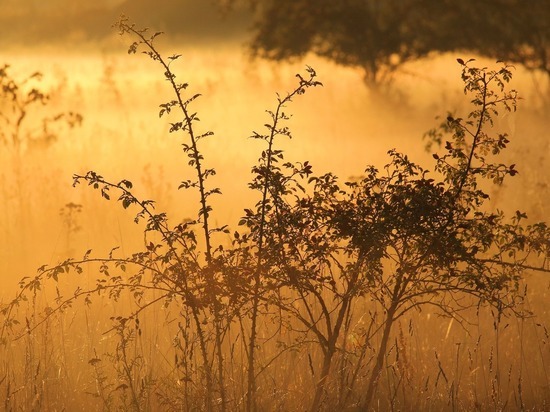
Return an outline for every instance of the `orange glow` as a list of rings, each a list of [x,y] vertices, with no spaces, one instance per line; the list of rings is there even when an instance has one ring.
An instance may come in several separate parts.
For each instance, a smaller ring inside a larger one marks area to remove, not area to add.
[[[102,22],[132,1],[116,0],[94,1],[95,7],[84,8],[84,2],[8,0],[0,15],[0,22],[43,14],[52,20],[29,28],[29,39],[12,35],[13,45],[0,52],[0,65],[10,64],[9,73],[19,82],[38,70],[44,77],[33,83],[51,95],[48,104],[30,108],[20,133],[35,133],[44,118],[70,111],[83,115],[82,125],[72,128],[59,122],[55,141],[28,144],[18,149],[0,144],[0,308],[14,297],[21,276],[34,276],[36,268],[44,264],[53,265],[68,257],[80,257],[90,248],[97,255],[105,255],[116,245],[124,257],[144,247],[143,225],[134,224],[135,209],[125,210],[84,185],[72,186],[72,175],[93,170],[113,181],[131,180],[137,196],[156,201],[156,210],[168,212],[172,223],[196,216],[199,206],[196,194],[177,190],[181,181],[194,176],[181,149],[183,136],[167,132],[177,117],[159,117],[159,105],[173,98],[161,69],[144,55],[127,55],[128,37],[89,38],[89,26],[70,23],[67,37],[30,45],[43,30],[52,30],[65,19],[89,11],[91,21]],[[261,131],[269,120],[265,110],[276,107],[277,92],[283,95],[296,84],[295,75],[307,65],[314,67],[323,86],[310,91],[287,108],[293,139],[279,141],[287,161],[309,161],[317,175],[331,171],[343,180],[362,175],[366,166],[384,167],[389,149],[395,148],[422,165],[433,161],[425,149],[424,133],[441,122],[434,117],[466,107],[455,55],[444,55],[410,64],[396,78],[390,93],[368,91],[358,70],[341,67],[311,55],[296,63],[276,63],[250,60],[243,47],[244,34],[229,21],[228,41],[221,33],[202,41],[188,33],[158,38],[158,47],[165,56],[180,52],[183,56],[171,66],[180,81],[189,83],[188,94],[202,94],[191,108],[199,114],[199,132],[213,131],[215,135],[200,142],[206,165],[218,171],[208,184],[220,187],[223,195],[213,199],[212,220],[229,225],[232,234],[247,207],[252,207],[260,196],[248,188],[252,168],[265,147],[248,137],[255,131]],[[548,81],[518,67],[512,84],[524,98],[519,111],[500,118],[495,127],[511,136],[511,149],[504,159],[518,164],[519,176],[491,194],[491,207],[507,210],[526,209],[534,219],[549,220],[550,188],[548,166],[550,118],[540,90],[548,90]],[[493,331],[488,315],[480,321],[478,342],[466,334],[458,324],[420,311],[398,325],[393,343],[404,355],[391,366],[416,376],[439,376],[433,348],[457,367],[468,364],[454,379],[472,379],[470,389],[484,386],[488,372],[487,359],[492,343],[486,343]],[[97,381],[91,361],[115,347],[115,332],[104,333],[109,327],[109,317],[121,314],[120,307],[131,308],[130,297],[119,306],[104,298],[95,309],[71,309],[52,328],[70,342],[64,362],[81,362],[83,387]],[[170,311],[156,307],[144,327],[151,367],[169,367],[178,321]],[[365,345],[364,334],[370,321],[366,316],[370,307],[365,302],[363,315],[355,317],[343,345],[355,350]],[[535,290],[528,295],[543,321],[548,321],[548,279],[534,278]],[[549,345],[539,343],[542,329],[533,322],[525,325],[525,345]],[[304,367],[320,359],[315,353],[312,360],[305,351],[288,352],[290,360]],[[287,395],[298,403],[310,374],[298,370],[301,381]],[[90,286],[95,275],[87,274],[63,283],[60,287]],[[97,407],[92,397],[74,395],[65,405]],[[42,306],[50,305],[56,294],[53,282],[37,299]],[[15,352],[27,337],[0,349],[1,364],[10,362],[3,354]],[[532,365],[537,385],[549,384],[540,365]],[[506,337],[514,350],[523,345],[511,331]],[[207,13],[199,2],[187,1],[196,13]],[[520,354],[501,354],[503,365]],[[180,390],[186,383],[183,379],[169,383]],[[295,344],[290,340],[268,344],[274,346]],[[159,334],[160,325],[168,325],[164,334]],[[86,387],[74,391],[80,393],[91,390]],[[513,318],[514,331],[521,327]],[[46,342],[42,356],[48,357]],[[261,360],[269,367],[269,357]],[[93,354],[97,347],[105,352]]]

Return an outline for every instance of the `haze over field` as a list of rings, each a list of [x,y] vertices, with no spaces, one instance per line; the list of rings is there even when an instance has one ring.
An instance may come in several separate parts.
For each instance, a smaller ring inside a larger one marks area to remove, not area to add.
[[[2,29],[0,44],[3,48],[32,47],[41,47],[55,44],[62,47],[65,45],[74,50],[95,43],[105,46],[113,35],[112,25],[121,14],[129,15],[141,27],[150,27],[157,31],[165,31],[169,37],[177,37],[196,42],[212,42],[243,41],[251,22],[251,14],[241,9],[228,14],[221,11],[214,1],[172,0],[163,0],[152,2],[144,0],[106,0],[89,2],[85,1],[76,2],[69,0],[35,1],[26,0],[3,0],[0,22]]]
[[[132,36],[119,36],[111,26],[122,13],[140,26],[167,33],[154,41],[162,56],[183,55],[169,66],[179,81],[189,83],[185,93],[202,95],[189,106],[198,114],[197,133],[211,131],[215,134],[199,142],[205,167],[217,169],[207,184],[221,189],[223,195],[211,198],[213,225],[229,225],[229,233],[215,234],[223,252],[238,243],[247,227],[237,224],[261,197],[261,192],[248,189],[252,168],[265,151],[265,142],[249,138],[255,131],[264,132],[279,97],[294,89],[307,64],[315,69],[323,86],[310,89],[286,107],[293,139],[281,138],[276,143],[287,161],[312,163],[314,176],[332,172],[343,181],[360,177],[371,164],[383,171],[392,147],[433,172],[434,160],[422,135],[449,116],[466,116],[471,109],[470,97],[465,97],[458,58],[467,59],[471,56],[446,52],[404,64],[389,88],[368,89],[361,69],[344,67],[310,53],[289,63],[252,59],[245,43],[251,37],[252,12],[244,6],[226,14],[211,0],[96,0],[92,2],[64,0],[0,0],[0,66],[26,93],[36,87],[49,95],[47,102],[29,105],[19,123],[9,99],[0,101],[0,136],[20,136],[22,144],[0,142],[0,310],[12,300],[22,276],[33,276],[40,265],[54,265],[67,258],[80,258],[91,248],[94,256],[107,256],[113,247],[120,247],[114,255],[126,258],[142,249],[155,256],[155,236],[133,221],[138,207],[123,208],[113,193],[109,202],[84,182],[72,188],[72,176],[93,170],[111,181],[130,180],[137,198],[154,200],[157,213],[166,212],[172,226],[196,218],[200,199],[195,191],[177,190],[182,181],[195,178],[182,147],[186,135],[168,132],[178,115],[159,117],[159,105],[175,98],[161,66],[142,54],[127,54]],[[208,410],[203,401],[206,380],[214,386],[225,378],[209,376],[198,359],[211,356],[212,369],[225,361],[226,385],[214,390],[216,396],[227,387],[231,404],[245,411],[250,309],[228,321],[221,344],[214,339],[215,313],[202,308],[200,324],[207,330],[208,355],[200,355],[200,333],[189,327],[192,318],[178,299],[145,310],[128,335],[112,326],[109,316],[126,316],[137,307],[131,291],[118,303],[105,295],[88,308],[79,301],[17,342],[0,343],[0,392],[14,395],[5,401],[22,409],[38,403],[36,410],[91,408],[135,410]],[[536,312],[533,318],[502,317],[495,310],[470,308],[454,318],[440,318],[435,305],[396,320],[383,374],[388,387],[380,390],[382,400],[422,410],[432,404],[455,411],[483,404],[482,410],[549,403],[550,381],[545,366],[550,360],[550,310],[547,304],[550,282],[547,274],[528,274],[525,282],[524,307]],[[318,389],[324,351],[315,343],[340,308],[345,292],[326,299],[334,308],[310,307],[329,319],[317,335],[290,312],[279,316],[267,297],[257,344],[258,399],[270,410],[307,410],[315,391],[327,394],[326,409],[337,404],[328,394],[339,393],[338,402],[360,405],[364,389],[344,400],[344,383],[363,387],[377,353],[386,308],[366,291],[354,310],[348,310],[345,331],[339,339],[326,393]],[[510,142],[500,161],[515,166],[520,173],[499,186],[484,183],[490,196],[482,210],[526,211],[532,220],[550,220],[550,141],[549,76],[516,64],[510,87],[518,90],[521,98],[517,112],[501,112],[490,131],[508,134]],[[45,284],[30,300],[21,303],[21,322],[39,322],[42,311],[49,314],[65,290],[93,288],[100,271],[92,264],[80,275]],[[81,124],[49,119],[69,113],[83,116]],[[496,67],[493,60],[474,55],[479,66]],[[131,398],[132,382],[140,387],[139,400]],[[332,292],[327,284],[318,295],[305,288],[311,298]],[[132,362],[122,355],[122,347],[132,349]],[[353,378],[350,365],[365,363]],[[296,307],[308,300],[296,292]],[[132,364],[132,377],[124,375],[124,366]],[[223,410],[214,398],[211,410]],[[43,75],[28,79],[37,70]]]
[[[387,160],[386,151],[394,147],[421,160],[429,159],[421,135],[437,124],[436,116],[464,106],[459,79],[459,67],[451,56],[411,65],[409,72],[397,79],[394,97],[375,95],[362,85],[361,74],[357,71],[340,67],[313,56],[293,64],[277,64],[248,60],[239,44],[202,47],[189,46],[186,42],[168,42],[161,39],[160,44],[167,53],[185,53],[177,67],[181,79],[189,82],[193,91],[204,95],[196,102],[204,129],[214,131],[216,135],[207,145],[210,163],[218,169],[217,181],[235,203],[225,203],[215,210],[221,217],[230,216],[236,221],[253,194],[246,188],[250,169],[258,155],[259,146],[247,138],[267,121],[264,110],[274,106],[276,93],[288,90],[293,83],[295,73],[301,72],[306,63],[315,67],[324,85],[312,98],[298,101],[290,108],[293,114],[291,125],[296,139],[284,144],[293,159],[310,161],[319,172],[331,170],[343,178],[361,174],[367,164],[380,166]],[[21,79],[39,69],[44,75],[41,83],[52,96],[51,104],[46,109],[50,114],[70,110],[78,111],[85,118],[81,127],[63,132],[58,141],[47,148],[47,162],[42,152],[27,153],[43,174],[56,173],[59,188],[53,214],[66,203],[65,196],[80,203],[79,196],[90,196],[87,191],[70,189],[70,178],[74,172],[95,169],[121,177],[131,174],[139,179],[144,166],[150,165],[150,170],[163,168],[165,181],[157,183],[173,189],[188,171],[182,165],[177,141],[167,133],[168,123],[157,116],[157,107],[170,93],[154,64],[126,54],[127,43],[117,38],[119,51],[81,53],[56,47],[41,51],[34,48],[29,55],[22,48],[3,55],[15,77]],[[528,136],[514,143],[518,152],[535,153],[543,157],[528,165],[542,165],[546,148],[541,132],[544,123],[536,87],[532,87],[532,76],[519,68],[515,84],[525,98],[522,104],[530,109],[506,117],[503,122],[504,129],[515,134],[522,123],[534,128],[523,133]],[[8,256],[19,256],[7,250],[2,265],[6,274],[16,267],[18,274],[32,269],[57,252],[39,247],[46,255],[31,254],[16,264]],[[518,176],[519,186],[536,185],[537,196],[544,198],[547,189],[529,178],[534,171]],[[37,245],[20,245],[35,252]],[[27,185],[37,184],[28,176]],[[190,213],[195,206],[189,206],[184,213]],[[4,173],[11,175],[7,162]],[[537,216],[541,214],[540,206],[536,206]],[[30,129],[37,128],[28,121]],[[143,160],[137,163],[135,155]],[[123,150],[122,156],[114,153]]]

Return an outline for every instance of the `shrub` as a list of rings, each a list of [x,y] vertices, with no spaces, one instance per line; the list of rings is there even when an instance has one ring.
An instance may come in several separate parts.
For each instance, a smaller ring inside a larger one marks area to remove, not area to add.
[[[277,145],[279,138],[291,137],[286,106],[295,98],[320,84],[313,69],[308,67],[290,93],[280,96],[263,133],[254,132],[253,137],[266,142],[248,187],[259,192],[259,202],[244,211],[240,231],[212,224],[210,198],[222,192],[208,185],[216,170],[206,167],[200,144],[213,133],[198,131],[198,117],[191,107],[198,94],[188,95],[188,84],[179,82],[170,65],[181,56],[162,57],[153,41],[160,33],[149,35],[123,18],[116,25],[120,32],[136,37],[128,52],[141,51],[158,64],[173,92],[173,99],[160,105],[159,116],[172,115],[171,132],[186,136],[181,146],[195,177],[181,181],[180,189],[198,191],[199,203],[195,218],[174,224],[165,213],[156,211],[154,201],[136,198],[130,180],[112,181],[93,171],[74,177],[74,185],[88,184],[108,200],[114,195],[125,209],[136,208],[135,222],[144,225],[144,248],[128,256],[119,256],[115,248],[106,257],[95,257],[89,249],[81,259],[68,259],[54,266],[42,266],[35,277],[22,279],[18,296],[1,310],[5,317],[1,334],[5,342],[9,333],[30,334],[54,314],[63,311],[80,298],[89,306],[97,295],[118,301],[128,293],[136,306],[111,319],[120,341],[112,358],[124,396],[120,404],[135,410],[147,410],[153,380],[145,373],[141,355],[130,356],[129,348],[141,335],[140,315],[156,304],[178,312],[178,328],[174,341],[174,369],[179,381],[178,391],[156,390],[163,407],[176,410],[261,410],[286,407],[283,399],[271,399],[265,387],[267,369],[280,358],[305,347],[314,387],[310,402],[311,410],[357,407],[368,411],[374,402],[395,325],[405,314],[429,306],[466,326],[469,309],[489,305],[500,315],[525,316],[519,284],[525,270],[548,271],[550,232],[545,223],[525,224],[526,215],[518,211],[512,218],[488,209],[486,188],[518,173],[515,166],[497,162],[508,141],[506,134],[493,135],[492,122],[500,110],[515,110],[517,94],[505,88],[513,73],[506,64],[493,71],[459,59],[466,94],[471,97],[472,111],[463,118],[449,115],[444,123],[427,135],[441,153],[435,152],[433,170],[425,169],[394,149],[389,152],[389,162],[381,171],[368,166],[361,178],[342,183],[332,173],[316,176],[309,162],[289,163]],[[83,273],[85,267],[97,267],[96,285],[88,289],[79,288],[64,295],[60,291],[54,304],[20,330],[16,307],[39,291],[44,282],[57,282],[62,275]],[[382,312],[371,312],[370,322],[353,345],[349,344],[353,324],[366,315],[362,311],[373,301]],[[90,362],[101,382],[105,381],[97,355]],[[111,407],[113,399],[100,388],[104,405]],[[274,348],[261,347],[276,339],[264,335],[277,336]]]

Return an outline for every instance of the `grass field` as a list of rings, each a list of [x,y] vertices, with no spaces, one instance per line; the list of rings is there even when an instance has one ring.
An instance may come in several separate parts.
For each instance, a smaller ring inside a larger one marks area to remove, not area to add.
[[[72,188],[72,175],[93,170],[112,180],[130,179],[138,197],[156,200],[158,210],[165,211],[176,221],[196,215],[199,197],[176,189],[181,181],[192,175],[176,136],[168,134],[168,120],[158,117],[158,105],[171,97],[169,88],[150,60],[125,54],[123,45],[120,53],[77,55],[55,50],[49,53],[17,52],[2,56],[14,78],[23,79],[37,69],[45,76],[39,84],[52,95],[47,105],[29,110],[21,133],[38,131],[43,117],[73,110],[83,115],[82,125],[71,129],[60,123],[56,140],[15,149],[7,145],[0,147],[0,261],[1,301],[10,301],[22,276],[32,276],[38,266],[85,254],[88,249],[105,256],[116,245],[126,257],[144,245],[143,226],[133,223],[134,213],[114,205],[83,185]],[[16,340],[8,340],[0,349],[0,396],[7,410],[201,410],[203,391],[196,338],[184,335],[182,309],[174,305],[153,307],[126,329],[112,329],[111,317],[126,316],[135,305],[130,295],[115,303],[104,295],[88,307],[80,301]],[[526,306],[534,312],[533,318],[501,318],[486,307],[468,312],[463,325],[425,309],[402,318],[393,333],[373,409],[380,410],[546,410],[550,409],[549,277],[542,275],[526,275]],[[316,173],[332,172],[344,179],[361,175],[367,165],[382,166],[387,160],[386,151],[394,147],[422,164],[430,160],[422,135],[436,124],[435,116],[467,107],[453,55],[413,64],[397,78],[391,94],[374,93],[362,86],[360,73],[311,57],[305,62],[315,68],[323,85],[292,104],[290,125],[294,138],[281,144],[289,160],[311,162]],[[212,219],[235,229],[245,207],[250,207],[259,197],[246,186],[263,146],[248,137],[268,121],[265,111],[275,106],[276,93],[289,91],[304,63],[281,65],[249,61],[233,48],[189,50],[168,46],[184,55],[172,68],[190,87],[191,92],[202,93],[193,109],[199,113],[201,130],[216,133],[201,146],[207,166],[217,168],[212,183],[220,187],[224,195],[214,199]],[[501,117],[496,126],[510,134],[511,148],[505,159],[517,164],[518,177],[491,192],[490,207],[507,211],[522,209],[536,220],[549,220],[549,102],[540,99],[549,85],[518,68],[513,84],[523,98],[518,112]],[[291,318],[284,328],[274,323],[277,314],[267,311],[260,320],[258,362],[262,367],[258,380],[259,410],[304,410],[309,408],[322,358],[319,349]],[[369,344],[363,340],[370,325],[376,325],[383,312],[380,306],[366,299],[356,306],[342,342],[340,355],[327,384],[324,410],[355,410],[380,338],[376,333]],[[246,347],[239,343],[248,320],[239,319],[227,330],[223,344],[229,410],[244,410],[246,391]],[[53,305],[58,288],[92,287],[98,269],[91,266],[82,274],[45,286],[21,307],[21,323],[37,321],[43,308]],[[366,361],[355,377],[353,392],[347,392],[353,363],[360,352]]]

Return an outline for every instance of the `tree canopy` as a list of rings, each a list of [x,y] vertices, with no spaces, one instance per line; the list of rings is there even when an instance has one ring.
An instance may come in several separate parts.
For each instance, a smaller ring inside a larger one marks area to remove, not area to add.
[[[519,0],[467,0],[459,2],[444,0],[435,2],[427,0],[341,0],[336,2],[329,0],[303,0],[282,2],[277,0],[249,0],[257,13],[250,45],[254,55],[279,60],[296,58],[312,52],[346,66],[360,67],[364,70],[365,81],[369,84],[378,84],[388,80],[403,63],[424,57],[432,53],[441,53],[453,51],[466,51],[512,63],[519,63],[530,69],[542,70],[550,75],[550,0],[532,0],[527,4]]]

